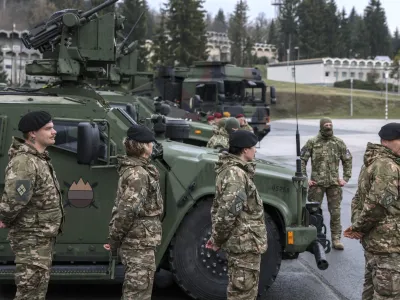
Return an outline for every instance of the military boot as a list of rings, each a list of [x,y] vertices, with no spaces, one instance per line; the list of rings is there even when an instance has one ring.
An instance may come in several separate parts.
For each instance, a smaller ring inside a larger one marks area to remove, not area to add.
[[[344,246],[342,242],[341,243],[340,238],[333,238],[332,241],[332,247],[335,249],[340,250],[344,250]]]

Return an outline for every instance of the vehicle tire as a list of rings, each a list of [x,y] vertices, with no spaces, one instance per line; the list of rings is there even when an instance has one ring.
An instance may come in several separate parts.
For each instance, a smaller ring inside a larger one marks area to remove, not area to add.
[[[220,250],[216,252],[206,249],[205,245],[211,234],[211,216],[210,212],[212,203],[212,199],[209,198],[196,204],[190,212],[186,215],[176,233],[171,243],[169,251],[169,256],[170,270],[172,271],[175,281],[185,293],[193,299],[204,300],[221,300],[226,299],[226,290],[228,281],[227,272],[227,265],[225,253]],[[269,215],[265,213],[266,224],[268,239],[268,251],[262,256],[261,267],[261,271],[259,283],[259,299],[264,299],[267,290],[275,280],[280,268],[282,257],[282,249],[279,234],[275,224]]]

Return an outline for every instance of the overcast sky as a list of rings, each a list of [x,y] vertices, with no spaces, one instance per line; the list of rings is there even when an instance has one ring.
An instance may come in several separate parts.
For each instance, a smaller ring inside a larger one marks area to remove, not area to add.
[[[398,26],[400,30],[400,22],[398,16],[400,9],[400,0],[380,0],[385,10],[386,15],[389,28],[392,34]],[[275,17],[275,10],[272,4],[273,0],[247,0],[250,10],[250,14],[251,18],[255,18],[260,12],[264,12],[269,19]],[[237,0],[206,0],[204,6],[205,9],[215,15],[219,8],[223,8],[225,13],[231,13],[233,10]],[[335,0],[339,8],[345,7],[347,13],[349,13],[354,5],[358,13],[362,13],[369,2],[369,0]],[[162,3],[167,2],[164,0],[147,0],[150,6],[158,10],[158,9]]]

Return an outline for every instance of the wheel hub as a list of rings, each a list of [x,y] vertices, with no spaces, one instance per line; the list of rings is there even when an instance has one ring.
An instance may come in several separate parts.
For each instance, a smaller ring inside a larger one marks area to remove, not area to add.
[[[199,246],[200,260],[204,268],[214,276],[221,277],[219,278],[227,277],[227,270],[228,268],[226,255],[224,251],[220,249],[217,252],[211,249],[207,249],[205,246],[207,242],[211,236],[211,231],[205,233],[204,237],[203,237]]]

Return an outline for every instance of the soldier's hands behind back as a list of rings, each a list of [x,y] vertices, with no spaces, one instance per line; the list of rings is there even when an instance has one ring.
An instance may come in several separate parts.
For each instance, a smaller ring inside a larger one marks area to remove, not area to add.
[[[109,251],[111,250],[111,248],[109,244],[105,244],[103,245],[104,249],[105,249]]]
[[[211,240],[212,239],[208,240],[205,246],[207,249],[211,249],[215,251],[218,251],[219,249],[219,247],[215,246]]]
[[[312,180],[309,180],[308,183],[309,187],[312,186],[316,185],[316,182]]]
[[[352,239],[361,239],[363,235],[362,233],[358,232],[356,232],[352,231],[352,227],[351,226],[345,230],[343,234],[344,234],[345,237]]]
[[[6,228],[6,226],[1,220],[0,223],[0,228]]]
[[[340,178],[339,181],[340,186],[343,186],[348,183],[344,180]]]

